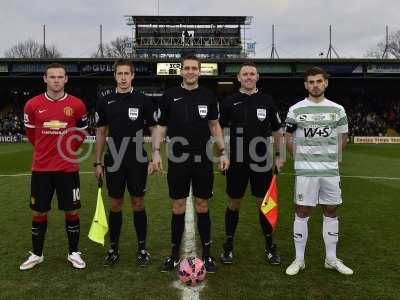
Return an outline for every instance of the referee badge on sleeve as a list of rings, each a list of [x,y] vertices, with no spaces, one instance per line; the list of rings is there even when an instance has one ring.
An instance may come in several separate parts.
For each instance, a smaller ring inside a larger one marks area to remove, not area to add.
[[[128,111],[128,115],[131,120],[134,121],[138,118],[139,113],[139,109],[137,108],[129,108]]]
[[[198,105],[198,111],[201,118],[205,118],[206,117],[208,113],[208,109],[207,105]]]
[[[257,109],[257,117],[261,122],[265,120],[266,116],[266,109]]]

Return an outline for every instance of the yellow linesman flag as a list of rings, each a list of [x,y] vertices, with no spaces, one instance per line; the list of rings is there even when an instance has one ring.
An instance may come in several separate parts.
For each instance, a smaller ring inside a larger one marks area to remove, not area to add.
[[[273,177],[269,188],[262,203],[260,208],[265,217],[271,225],[274,231],[276,229],[278,221],[278,193],[276,179],[276,175],[273,176]]]
[[[92,223],[88,236],[92,241],[102,244],[104,246],[105,241],[104,237],[108,231],[108,225],[104,206],[102,196],[102,190],[100,185],[99,184],[98,192],[96,208],[95,214]]]

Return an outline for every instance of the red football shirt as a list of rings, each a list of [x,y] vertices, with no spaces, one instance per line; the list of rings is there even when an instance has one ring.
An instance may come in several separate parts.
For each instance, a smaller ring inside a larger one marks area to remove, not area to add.
[[[73,172],[79,170],[79,166],[75,152],[76,148],[80,145],[86,133],[87,123],[86,109],[84,104],[79,98],[66,94],[61,98],[57,100],[52,99],[45,93],[29,99],[24,108],[24,121],[28,136],[34,147],[34,151],[32,165],[32,171],[50,171]]]

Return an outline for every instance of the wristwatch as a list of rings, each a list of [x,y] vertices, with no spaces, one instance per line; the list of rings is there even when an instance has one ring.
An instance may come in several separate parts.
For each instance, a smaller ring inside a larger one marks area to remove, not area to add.
[[[103,167],[102,163],[98,162],[94,162],[93,165],[95,167],[99,166],[99,165]]]

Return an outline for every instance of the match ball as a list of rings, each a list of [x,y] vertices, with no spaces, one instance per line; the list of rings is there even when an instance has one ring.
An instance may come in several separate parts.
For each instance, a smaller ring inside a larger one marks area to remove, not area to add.
[[[195,286],[202,282],[205,279],[206,275],[206,270],[203,262],[200,258],[196,257],[189,257],[182,260],[179,266],[178,273],[179,278],[182,283],[189,286]]]

